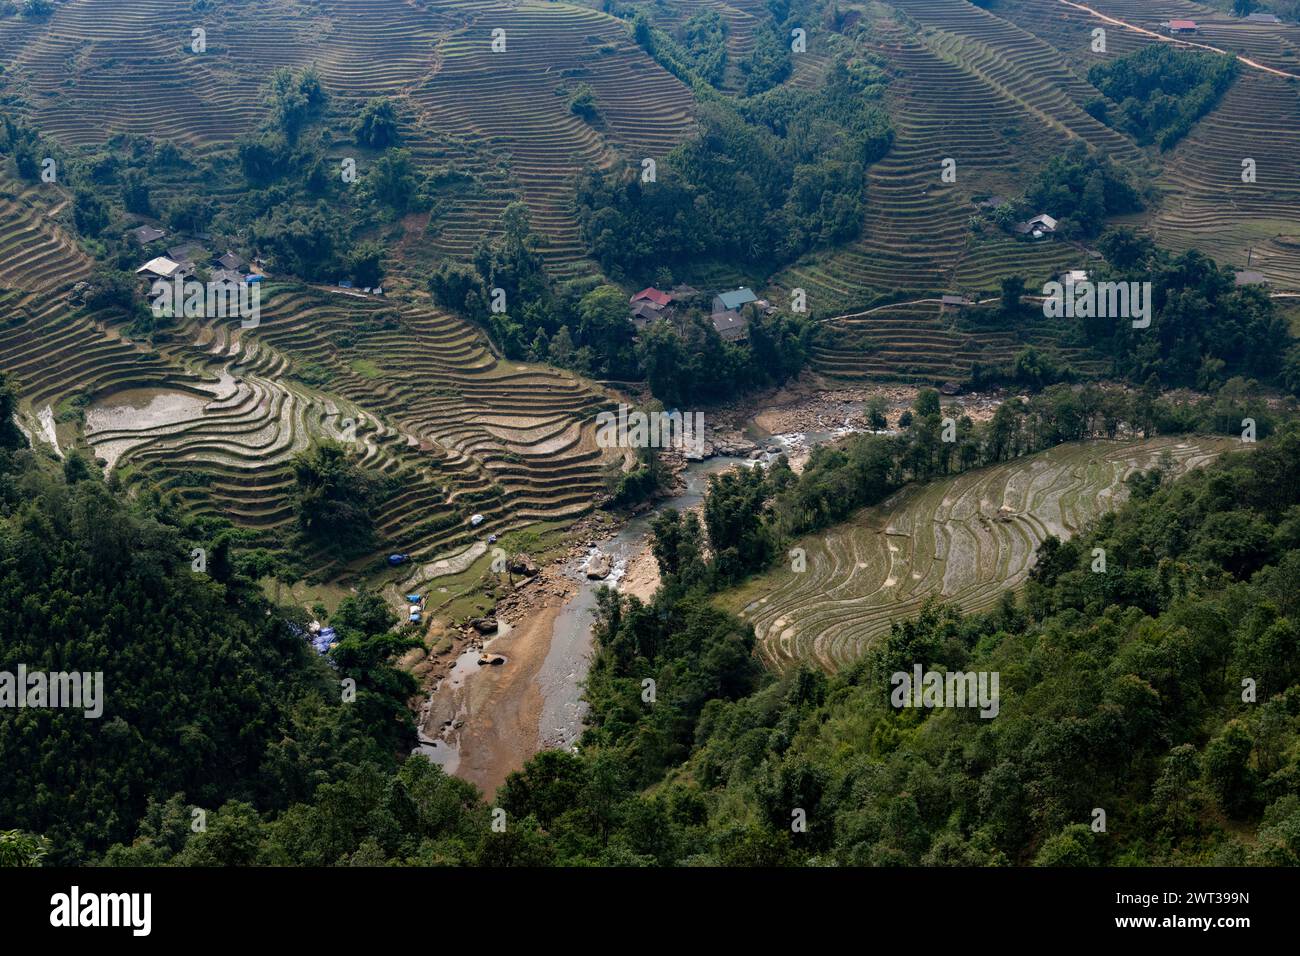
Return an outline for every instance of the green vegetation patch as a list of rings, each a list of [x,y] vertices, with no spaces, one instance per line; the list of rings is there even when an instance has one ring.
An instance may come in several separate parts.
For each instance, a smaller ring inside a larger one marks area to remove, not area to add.
[[[1158,145],[1161,150],[1169,149],[1188,133],[1196,122],[1214,107],[1238,74],[1239,66],[1235,57],[1207,52],[1183,50],[1167,44],[1151,44],[1134,53],[1092,67],[1088,75],[1090,81],[1106,98],[1090,102],[1086,108],[1094,117],[1133,137],[1142,145]]]

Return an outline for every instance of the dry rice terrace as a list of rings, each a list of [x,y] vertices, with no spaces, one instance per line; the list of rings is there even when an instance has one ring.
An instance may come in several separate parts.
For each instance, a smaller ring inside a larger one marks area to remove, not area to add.
[[[573,209],[573,177],[582,167],[661,157],[689,133],[692,106],[690,92],[635,45],[622,21],[586,7],[528,0],[253,0],[180,13],[164,0],[65,0],[45,21],[0,20],[0,52],[8,92],[18,96],[32,125],[67,146],[96,145],[116,133],[144,134],[203,152],[226,149],[263,119],[262,88],[274,68],[316,66],[333,101],[333,118],[342,130],[367,98],[383,95],[398,101],[404,143],[424,169],[451,167],[478,183],[478,191],[439,219],[414,246],[440,256],[467,257],[480,238],[493,230],[507,202],[521,198],[528,206],[547,262],[558,275],[587,270]],[[561,92],[577,82],[590,85],[603,120],[597,129],[572,114]],[[206,30],[206,51],[191,52],[191,30]],[[493,29],[505,30],[505,51],[492,52]]]
[[[1048,535],[1067,538],[1125,498],[1124,478],[1137,470],[1155,467],[1163,451],[1169,451],[1179,473],[1203,465],[1239,443],[1227,438],[1163,438],[1144,441],[1075,443],[949,479],[906,488],[878,507],[865,509],[848,522],[797,543],[806,550],[807,570],[797,574],[787,564],[723,596],[723,602],[754,624],[761,658],[778,671],[802,661],[831,671],[857,658],[897,620],[916,613],[927,599],[938,598],[971,612],[991,608],[1006,589],[1021,586],[1028,574],[1037,548]]]
[[[1086,80],[1088,69],[1102,58],[1090,50],[1096,17],[1055,0],[1002,0],[988,12],[962,0],[893,0],[868,6],[870,29],[863,47],[878,56],[892,76],[887,96],[896,132],[895,148],[869,171],[868,207],[861,239],[840,250],[811,256],[776,278],[781,288],[804,287],[823,314],[859,309],[881,298],[987,291],[1005,274],[1021,273],[1033,284],[1064,268],[1085,267],[1087,252],[1070,242],[1017,242],[995,230],[971,233],[972,196],[1020,194],[1027,179],[1071,140],[1083,139],[1155,184],[1159,199],[1156,206],[1128,222],[1174,251],[1198,248],[1227,265],[1257,269],[1279,290],[1300,289],[1300,83],[1247,68],[1220,103],[1167,155],[1142,149],[1085,113],[1082,107],[1098,92]],[[1005,334],[988,337],[961,331],[935,307],[902,306],[853,321],[836,322],[847,344],[822,347],[813,359],[817,370],[839,379],[890,378],[935,381],[969,372],[971,361],[997,361],[1012,347],[1034,344],[1086,369],[1091,361],[1045,327],[1024,331],[1037,341]],[[1196,18],[1205,41],[1276,67],[1300,68],[1300,27],[1245,24],[1184,0],[1097,0],[1089,7],[1153,30],[1170,17]],[[1116,27],[1107,32],[1109,56],[1122,55],[1159,40]],[[943,184],[939,174],[945,157],[957,161],[958,183]],[[1257,160],[1257,182],[1241,182],[1242,158]]]
[[[1244,66],[1240,76],[1219,104],[1169,153],[1153,155],[1154,182],[1162,197],[1158,209],[1134,224],[1146,227],[1160,244],[1177,251],[1196,247],[1225,264],[1259,270],[1281,291],[1300,289],[1300,81]],[[1106,16],[1157,34],[1166,33],[1159,24],[1174,18],[1193,20],[1199,29],[1182,44],[1204,44],[1242,56],[1269,69],[1300,75],[1300,25],[1246,22],[1188,0],[1090,0],[1085,5]],[[1001,0],[1001,13],[1061,51],[1063,61],[1082,76],[1103,57],[1090,51],[1091,30],[1107,26],[1107,56],[1123,55],[1148,44],[1173,41],[1108,25],[1090,13],[1056,0]],[[1255,159],[1258,177],[1252,184],[1241,181],[1243,159]]]

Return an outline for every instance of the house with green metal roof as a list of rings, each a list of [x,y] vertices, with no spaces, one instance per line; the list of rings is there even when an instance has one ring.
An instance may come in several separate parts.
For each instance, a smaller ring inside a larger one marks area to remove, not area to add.
[[[713,313],[739,310],[743,305],[756,301],[757,297],[754,292],[747,287],[740,287],[734,290],[721,293],[715,296],[713,302]]]

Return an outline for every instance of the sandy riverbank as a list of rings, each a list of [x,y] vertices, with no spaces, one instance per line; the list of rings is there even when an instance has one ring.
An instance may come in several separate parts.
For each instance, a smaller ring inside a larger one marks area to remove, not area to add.
[[[490,800],[510,772],[518,769],[540,749],[539,726],[544,698],[536,681],[548,653],[557,616],[574,587],[558,566],[552,565],[497,606],[497,620],[504,623],[503,633],[485,640],[483,649],[506,657],[504,665],[478,665],[478,650],[465,650],[431,696],[421,729],[426,738],[437,740],[435,759],[445,768],[479,787]]]
[[[658,567],[650,546],[650,539],[647,533],[638,549],[628,561],[626,571],[618,583],[617,590],[622,594],[634,596],[648,603],[661,582]]]

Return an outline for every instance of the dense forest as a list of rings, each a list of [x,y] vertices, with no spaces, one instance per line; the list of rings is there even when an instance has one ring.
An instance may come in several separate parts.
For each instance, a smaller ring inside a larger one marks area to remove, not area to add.
[[[691,758],[658,791],[667,808],[694,797],[701,816],[678,815],[678,831],[697,852],[724,863],[966,864],[1239,863],[1295,864],[1299,859],[1294,750],[1299,724],[1295,687],[1296,614],[1296,435],[1281,443],[1140,497],[1088,536],[1050,554],[1022,605],[1009,599],[992,615],[964,618],[939,606],[896,628],[882,648],[834,678],[801,670],[741,701],[708,704],[696,724]],[[887,674],[919,660],[938,670],[998,670],[1003,676],[1002,711],[995,722],[956,712],[896,711],[889,707]],[[1096,576],[1084,559],[1095,545],[1120,558],[1120,566]],[[1089,828],[1096,807],[1108,811],[1106,835]],[[796,807],[811,821],[806,833],[790,832]],[[619,736],[633,753],[643,737],[635,728]],[[1242,701],[1246,676],[1258,686],[1258,701]],[[622,690],[625,712],[636,688]],[[655,674],[658,657],[638,671]],[[1243,826],[1258,839],[1241,839]]]
[[[1096,118],[1130,135],[1141,145],[1155,145],[1167,151],[1189,132],[1197,120],[1213,109],[1240,71],[1236,58],[1214,53],[1185,50],[1162,44],[1153,44],[1138,51],[1091,68],[1087,78],[1104,96],[1089,102],[1087,109]]]
[[[344,602],[333,622],[342,640],[330,668],[304,642],[303,611],[270,606],[244,568],[249,556],[235,556],[233,531],[224,521],[187,517],[172,501],[147,490],[128,506],[78,455],[69,455],[60,473],[14,429],[0,437],[0,671],[13,673],[21,662],[30,670],[103,672],[103,716],[87,720],[79,710],[0,710],[0,760],[8,781],[0,795],[0,821],[48,839],[51,863],[72,863],[133,837],[140,818],[178,795],[203,808],[238,798],[269,812],[311,797],[318,786],[361,764],[393,768],[395,748],[412,736],[406,700],[415,687],[410,676],[387,665],[390,657],[407,645],[389,630],[397,621],[382,603],[364,595]],[[11,392],[0,378],[0,416],[11,423]]]
[[[1150,284],[1150,324],[1134,327],[1134,317],[1079,313],[1072,321],[1074,341],[1110,361],[1109,378],[1144,387],[1191,388],[1211,396],[1232,379],[1242,379],[1300,396],[1300,343],[1265,286],[1236,284],[1234,272],[1193,249],[1176,256],[1156,246],[1150,238],[1126,229],[1109,230],[1096,241],[1103,258],[1088,267],[1088,281],[1096,285],[1109,282]],[[969,379],[975,389],[1005,383],[1036,391],[1052,383],[1077,381],[1081,376],[1067,365],[1029,346],[1004,368],[977,362]],[[992,323],[1012,326],[1041,319],[1044,311],[1040,289],[1028,288],[1022,275],[1004,278],[1000,308],[973,313],[968,320],[976,326]]]
[[[865,168],[886,154],[894,139],[889,117],[879,102],[884,76],[867,65],[836,59],[822,87],[813,92],[787,87],[735,103],[716,96],[703,99],[698,108],[699,135],[673,150],[647,183],[640,168],[602,173],[593,169],[579,185],[580,220],[593,256],[613,279],[636,283],[652,279],[657,268],[673,269],[698,260],[720,260],[772,269],[813,248],[841,243],[858,234],[865,201]]]

